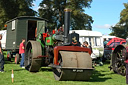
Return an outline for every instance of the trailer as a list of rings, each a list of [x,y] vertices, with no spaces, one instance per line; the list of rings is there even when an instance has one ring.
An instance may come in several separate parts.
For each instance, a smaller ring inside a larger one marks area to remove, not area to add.
[[[19,53],[19,46],[23,38],[27,41],[30,40],[34,40],[36,39],[35,34],[36,27],[37,29],[38,27],[37,32],[41,31],[41,33],[43,28],[44,30],[47,24],[46,20],[47,22],[47,20],[42,18],[30,16],[20,16],[22,17],[17,17],[13,19],[6,22],[7,28],[6,44],[5,50],[6,48],[7,52],[7,59],[10,60],[11,60],[11,58],[15,56],[15,63],[19,63],[20,56]]]

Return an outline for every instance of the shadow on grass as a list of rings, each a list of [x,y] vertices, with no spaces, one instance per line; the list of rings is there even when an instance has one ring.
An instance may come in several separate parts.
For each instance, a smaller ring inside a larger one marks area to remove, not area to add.
[[[15,62],[11,61],[5,61],[5,64],[15,64]]]
[[[48,67],[42,67],[42,69],[41,67],[39,71],[43,72],[46,71],[53,71],[52,68]]]
[[[13,69],[13,72],[14,71],[18,71],[27,70],[25,69]],[[11,72],[12,70],[7,70]]]
[[[113,79],[110,77],[105,77],[105,75],[111,75],[111,73],[105,74],[101,74],[101,70],[100,72],[98,71],[94,71],[90,80],[88,81],[91,82],[103,82],[109,79]],[[105,72],[104,70],[103,72]]]
[[[5,64],[14,64],[15,62],[14,63],[15,59],[16,58],[12,57],[10,62],[9,60],[8,62],[7,57],[4,57]]]
[[[106,61],[102,63],[104,64],[110,64],[110,61],[112,60],[106,60]]]

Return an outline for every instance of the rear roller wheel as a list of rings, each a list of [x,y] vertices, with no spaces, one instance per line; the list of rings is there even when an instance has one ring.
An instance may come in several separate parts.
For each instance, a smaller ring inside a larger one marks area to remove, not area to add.
[[[60,81],[71,80],[79,80],[83,81],[85,80],[89,80],[92,73],[92,61],[90,55],[88,53],[78,52],[72,52],[64,51],[60,51],[60,53],[58,61],[60,68],[53,68],[54,75],[55,79]]]
[[[124,61],[126,56],[126,49],[124,48],[119,48],[115,49],[115,51],[113,52],[112,59],[112,67],[114,72],[120,74],[124,76],[126,75],[126,69]]]
[[[36,72],[40,69],[41,65],[41,61],[42,59],[41,58],[37,58],[37,57],[42,55],[42,49],[40,43],[36,41],[28,41],[27,46],[26,44],[25,57],[25,67],[28,71],[32,72]]]

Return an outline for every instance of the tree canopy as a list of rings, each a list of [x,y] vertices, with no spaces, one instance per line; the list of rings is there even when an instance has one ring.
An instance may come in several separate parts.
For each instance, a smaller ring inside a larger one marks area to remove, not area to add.
[[[111,27],[112,33],[109,34],[112,35],[123,38],[126,38],[128,35],[128,3],[124,3],[124,7],[126,7],[121,11],[120,16],[120,20],[119,21],[115,26]]]
[[[85,8],[89,8],[92,1],[93,0],[42,0],[41,4],[40,2],[40,7],[38,11],[39,11],[39,15],[40,17],[48,19],[50,24],[49,23],[49,27],[53,29],[57,27],[57,28],[63,25],[64,23],[64,9],[66,8],[70,8],[72,10],[71,17],[71,28],[74,29],[79,29],[79,30],[83,29],[88,30],[92,30],[92,26],[91,25],[93,22],[92,17],[84,13],[85,12]]]
[[[0,0],[0,29],[4,26],[5,22],[16,17],[21,16],[35,16],[36,12],[31,8],[32,6],[32,4],[34,0]]]
[[[92,17],[87,14],[85,14],[85,8],[90,8],[90,3],[91,5],[92,0],[42,0],[41,4],[40,2],[40,7],[38,11],[39,13],[39,17],[41,17],[49,20],[49,27],[53,29],[57,27],[57,28],[63,25],[64,23],[64,9],[66,8],[70,8],[72,10],[71,17],[71,28],[74,29],[79,29],[92,30],[92,26],[91,25],[93,22]],[[35,12],[32,8],[32,4],[34,0],[0,0],[0,29],[4,26],[5,22],[16,17],[21,16],[35,16],[37,12]]]

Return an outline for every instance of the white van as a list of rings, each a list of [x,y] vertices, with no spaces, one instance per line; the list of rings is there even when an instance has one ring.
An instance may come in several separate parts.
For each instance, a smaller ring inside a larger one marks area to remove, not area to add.
[[[70,34],[71,33],[74,31],[76,31],[74,32],[79,34],[79,40],[82,45],[84,41],[87,41],[92,48],[93,53],[91,55],[92,58],[94,59],[98,57],[102,57],[103,55],[104,49],[103,40],[102,33],[100,32],[94,31],[84,30],[70,30]]]

